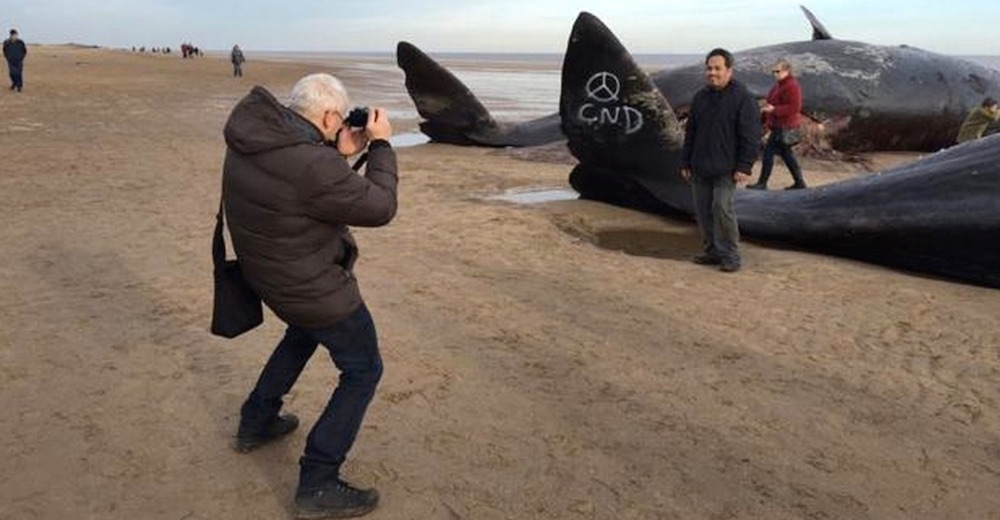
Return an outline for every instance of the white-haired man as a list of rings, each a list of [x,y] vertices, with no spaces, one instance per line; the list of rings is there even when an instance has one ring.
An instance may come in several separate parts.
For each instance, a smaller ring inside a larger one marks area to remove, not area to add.
[[[395,154],[388,141],[392,131],[386,110],[372,107],[362,128],[350,128],[345,121],[350,105],[347,93],[340,81],[326,73],[304,76],[293,88],[287,108],[262,87],[256,87],[235,106],[223,130],[227,146],[223,175],[223,199],[233,246],[245,277],[261,298],[288,326],[243,406],[234,448],[244,453],[293,431],[299,423],[294,415],[279,415],[283,396],[289,391],[318,345],[324,345],[341,373],[339,383],[307,439],[300,465],[300,478],[295,500],[300,518],[339,518],[364,514],[376,508],[379,494],[373,489],[361,490],[341,480],[339,471],[353,443],[383,370],[374,323],[362,298],[352,270],[358,250],[347,226],[375,227],[387,224],[396,214],[397,167]],[[368,163],[363,177],[354,172],[345,158],[368,148]]]

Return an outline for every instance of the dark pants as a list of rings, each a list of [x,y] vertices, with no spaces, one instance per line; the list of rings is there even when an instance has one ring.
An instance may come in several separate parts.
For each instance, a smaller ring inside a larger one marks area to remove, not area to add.
[[[714,178],[702,178],[695,175],[692,179],[692,187],[695,213],[701,234],[705,253],[718,258],[724,262],[739,264],[740,260],[738,251],[739,231],[735,212],[733,208],[733,198],[735,190],[735,182],[730,174]]]
[[[360,308],[342,321],[331,327],[322,329],[306,329],[290,325],[263,370],[254,389],[242,407],[241,414],[241,428],[265,425],[276,417],[282,405],[282,397],[290,390],[319,344],[325,347],[340,372],[339,382],[326,407],[308,436],[304,453],[300,461],[300,490],[314,490],[338,478],[340,468],[355,439],[382,372],[382,362],[379,352],[375,325],[367,308],[363,303]]]
[[[763,151],[762,164],[762,169],[757,185],[766,186],[773,169],[775,153],[780,156],[789,170],[796,186],[804,186],[801,168],[797,161],[791,146],[784,144],[781,139],[783,130],[777,129],[771,132]]]
[[[243,75],[242,68],[242,64],[234,63],[233,64],[233,76],[236,77],[242,77]]]
[[[17,89],[19,92],[23,87],[23,61],[14,62],[8,61],[9,76],[11,80],[11,89]]]

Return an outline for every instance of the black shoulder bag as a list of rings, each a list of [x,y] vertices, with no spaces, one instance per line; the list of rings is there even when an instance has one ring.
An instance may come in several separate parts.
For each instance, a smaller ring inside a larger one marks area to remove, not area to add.
[[[223,205],[221,200],[214,233],[212,249],[214,269],[214,299],[210,333],[227,338],[234,338],[260,325],[263,321],[262,304],[259,296],[244,278],[237,260],[225,260],[226,253],[223,235]]]

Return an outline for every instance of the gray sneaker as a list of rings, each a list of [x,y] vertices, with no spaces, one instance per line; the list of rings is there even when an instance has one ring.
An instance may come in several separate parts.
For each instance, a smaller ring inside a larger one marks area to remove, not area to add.
[[[379,500],[379,493],[374,489],[359,489],[339,479],[319,489],[307,492],[300,491],[296,493],[295,502],[297,508],[296,519],[316,519],[347,518],[365,515],[375,509]]]

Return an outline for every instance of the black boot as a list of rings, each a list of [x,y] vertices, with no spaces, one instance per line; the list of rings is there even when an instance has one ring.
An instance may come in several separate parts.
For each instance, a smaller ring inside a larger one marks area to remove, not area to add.
[[[277,439],[289,434],[297,428],[299,421],[295,415],[287,414],[275,418],[264,426],[250,425],[241,424],[234,443],[234,449],[241,453],[246,453]]]
[[[748,185],[747,188],[752,189],[767,190],[767,184],[769,180],[771,173],[770,169],[766,168],[762,168],[760,175],[757,182],[753,184]]]
[[[803,176],[800,168],[796,167],[798,168],[793,168],[790,172],[793,178],[793,185],[785,189],[803,189],[807,187],[803,179]]]
[[[365,515],[375,509],[379,500],[379,493],[374,489],[362,489],[358,488],[338,479],[317,489],[309,491],[300,490],[296,493],[295,502],[297,509],[295,518],[304,519],[348,518]]]

